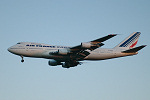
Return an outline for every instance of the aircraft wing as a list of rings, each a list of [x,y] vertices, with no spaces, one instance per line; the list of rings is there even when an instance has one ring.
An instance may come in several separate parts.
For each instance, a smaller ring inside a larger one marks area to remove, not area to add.
[[[69,57],[69,60],[74,61],[78,61],[82,60],[91,53],[88,52],[89,49],[91,51],[96,49],[97,48],[98,48],[104,45],[102,42],[103,42],[117,35],[118,34],[111,34],[109,35],[108,35],[104,37],[98,39],[88,42],[82,42],[80,45],[68,48],[60,49],[57,51],[53,53],[51,53],[49,54],[56,55],[64,55]]]
[[[117,35],[118,34],[111,34],[109,35],[108,35],[104,37],[94,40],[89,42],[81,43],[82,44],[74,47],[72,47],[70,48],[71,52],[75,53],[73,52],[79,52],[79,51],[88,49],[91,50],[91,51],[96,49],[104,45],[102,42],[103,42]]]
[[[91,53],[88,52],[88,50],[91,50],[92,51],[104,45],[102,42],[103,42],[117,35],[118,34],[112,34],[108,35],[104,37],[98,39],[88,42],[82,42],[80,45],[69,48],[70,50],[69,49],[70,53],[69,53],[71,57],[72,55],[71,59],[72,57],[72,60],[76,60],[77,61],[82,60]]]
[[[65,68],[67,68],[77,66],[78,64],[82,64],[78,61],[81,61],[91,53],[89,51],[95,50],[95,49],[100,47],[104,45],[102,42],[103,42],[117,35],[118,34],[111,34],[109,35],[108,35],[104,37],[88,42],[83,42],[79,45],[72,47],[68,48],[58,49],[59,50],[53,53],[51,53],[49,54],[60,56],[58,55],[66,57],[65,58],[62,62],[64,61],[65,63],[61,65]]]

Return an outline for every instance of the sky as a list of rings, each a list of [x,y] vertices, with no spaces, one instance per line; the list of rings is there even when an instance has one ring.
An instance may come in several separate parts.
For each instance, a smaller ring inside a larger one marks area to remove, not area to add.
[[[150,51],[149,43],[150,33],[150,0],[77,0],[0,0],[0,48],[0,100],[150,100]],[[85,63],[76,67],[66,69],[59,66],[52,67],[48,65],[48,59],[34,58],[24,58],[25,62],[21,64],[21,57],[11,54],[6,49],[18,42],[34,42],[50,44],[54,45],[75,46],[81,43],[96,39],[111,34],[118,34],[117,36],[105,42],[103,48],[113,48],[129,35],[134,32],[141,32],[141,35],[137,45],[148,45],[140,51],[138,55],[133,56],[100,61],[85,61]]]

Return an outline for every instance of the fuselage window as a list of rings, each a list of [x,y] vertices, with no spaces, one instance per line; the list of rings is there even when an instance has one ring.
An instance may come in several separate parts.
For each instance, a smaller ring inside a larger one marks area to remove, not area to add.
[[[36,45],[36,47],[42,47],[42,45]]]
[[[58,48],[64,48],[62,46],[58,46]]]
[[[70,48],[68,47],[63,47],[66,48]]]
[[[33,47],[36,45],[29,45]]]
[[[30,45],[25,45],[28,46]]]

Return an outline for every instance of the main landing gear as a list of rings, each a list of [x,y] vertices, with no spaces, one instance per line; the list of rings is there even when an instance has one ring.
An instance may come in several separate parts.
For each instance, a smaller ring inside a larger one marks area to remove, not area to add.
[[[24,61],[23,56],[21,56],[22,60],[21,59],[22,64]]]

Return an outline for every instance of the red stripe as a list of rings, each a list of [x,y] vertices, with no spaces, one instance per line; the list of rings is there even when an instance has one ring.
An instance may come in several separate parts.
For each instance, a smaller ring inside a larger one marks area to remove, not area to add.
[[[131,45],[130,48],[132,48],[136,45],[138,41],[137,41]]]

